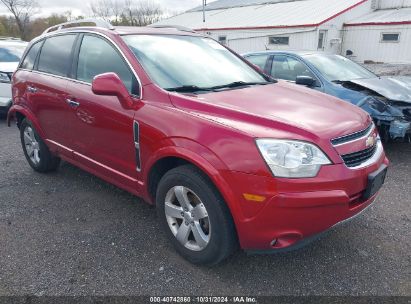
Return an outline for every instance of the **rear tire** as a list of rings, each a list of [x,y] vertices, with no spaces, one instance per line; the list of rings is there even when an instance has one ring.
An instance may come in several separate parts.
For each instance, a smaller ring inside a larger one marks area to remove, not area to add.
[[[185,165],[173,169],[167,172],[160,181],[157,189],[156,202],[158,215],[165,232],[179,254],[192,263],[202,265],[215,265],[221,262],[232,254],[238,246],[237,235],[231,214],[221,195],[207,177],[196,167],[189,165]]]
[[[54,171],[58,168],[61,159],[57,157],[52,154],[35,129],[30,121],[26,119],[23,119],[20,125],[20,134],[22,147],[26,158],[29,164],[35,171],[43,173]]]

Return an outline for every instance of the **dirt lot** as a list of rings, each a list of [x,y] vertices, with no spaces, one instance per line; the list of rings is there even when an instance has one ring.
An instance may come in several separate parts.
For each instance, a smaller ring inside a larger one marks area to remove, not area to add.
[[[366,67],[378,75],[383,76],[411,76],[411,64],[366,64],[365,67]]]
[[[296,252],[266,256],[249,256],[240,251],[225,264],[211,269],[196,267],[182,260],[169,245],[158,227],[155,211],[137,198],[108,184],[93,176],[66,163],[62,164],[57,173],[44,175],[33,172],[25,160],[20,146],[17,128],[7,128],[4,120],[0,120],[0,136],[2,143],[0,150],[0,295],[225,295],[411,295],[411,243],[411,201],[410,197],[411,145],[403,144],[391,144],[386,148],[392,163],[386,185],[374,206],[354,221],[333,231],[318,241]]]

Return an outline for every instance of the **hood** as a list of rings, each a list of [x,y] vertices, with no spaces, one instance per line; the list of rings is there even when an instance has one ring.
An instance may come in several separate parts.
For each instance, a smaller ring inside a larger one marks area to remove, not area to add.
[[[336,98],[304,87],[280,81],[276,84],[261,86],[255,86],[239,89],[197,95],[197,97],[178,94],[170,94],[171,100],[176,107],[205,114],[210,117],[221,118],[216,120],[232,126],[256,137],[271,135],[276,136],[280,133],[276,131],[291,133],[296,137],[300,136],[321,139],[330,139],[355,132],[367,128],[371,121],[369,115],[359,108]],[[267,132],[257,132],[258,128],[268,130]]]
[[[352,80],[350,82],[371,90],[381,95],[390,100],[395,101],[411,102],[411,77],[400,76],[396,77],[386,77]]]
[[[19,62],[0,62],[0,70],[1,72],[10,73],[14,73],[18,66]]]

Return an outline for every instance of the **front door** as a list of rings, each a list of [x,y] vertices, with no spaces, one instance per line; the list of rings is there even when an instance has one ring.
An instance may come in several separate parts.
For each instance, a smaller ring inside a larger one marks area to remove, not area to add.
[[[96,35],[86,34],[79,40],[81,44],[78,50],[78,61],[74,79],[68,86],[68,90],[71,107],[69,122],[71,135],[73,139],[73,148],[76,160],[97,171],[104,174],[110,181],[116,184],[119,180],[134,190],[138,189],[137,173],[137,164],[133,131],[135,110],[125,109],[120,103],[117,97],[111,96],[97,96],[92,92],[91,83],[94,76],[108,72],[114,72],[120,77],[132,96],[138,94],[139,88],[136,78],[117,49],[107,40]],[[135,101],[139,102],[136,95]]]
[[[323,92],[323,86],[322,88],[321,83],[315,75],[306,64],[298,59],[285,54],[276,54],[272,59],[270,75],[275,78],[289,81],[295,83],[298,76],[307,76],[313,78],[316,82],[312,88]]]

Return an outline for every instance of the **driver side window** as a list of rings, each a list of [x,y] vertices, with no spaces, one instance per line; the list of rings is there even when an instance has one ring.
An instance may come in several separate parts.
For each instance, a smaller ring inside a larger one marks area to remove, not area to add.
[[[260,55],[252,55],[248,57],[245,58],[253,64],[257,66],[263,71],[265,71],[266,64],[269,57],[269,54],[264,54]]]
[[[316,79],[313,73],[308,69],[306,65],[302,63],[298,60],[288,56],[284,55],[276,55],[273,60],[271,74],[274,78],[286,80],[291,81],[296,81],[297,76],[308,76]]]
[[[130,93],[134,95],[138,95],[139,89],[137,80],[119,53],[113,47],[113,46],[103,39],[95,36],[85,35],[83,38],[80,49],[77,68],[77,79],[88,83],[92,82],[93,78],[97,75],[109,72],[114,72],[119,76]]]

